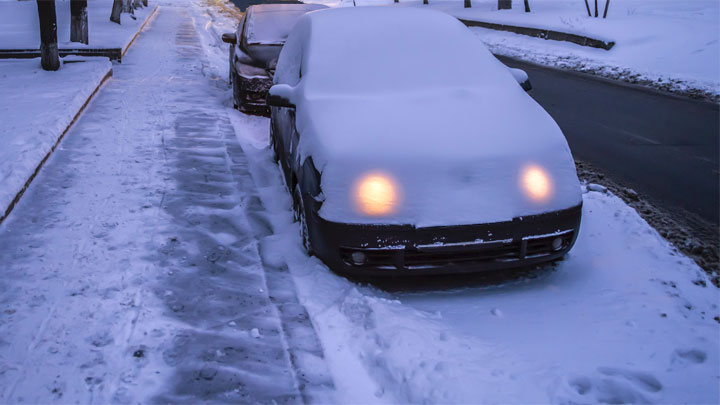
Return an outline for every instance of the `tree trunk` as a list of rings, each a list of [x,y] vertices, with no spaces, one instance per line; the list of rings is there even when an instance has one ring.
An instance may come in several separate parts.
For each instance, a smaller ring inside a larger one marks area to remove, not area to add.
[[[598,4],[597,0],[595,0],[594,4],[595,6],[595,11],[594,15],[597,19],[598,15]]]
[[[529,0],[524,0],[525,13],[526,12],[530,12]]]
[[[142,0],[142,3],[144,7],[147,7],[148,5],[148,0]]]
[[[131,13],[132,11],[132,0],[123,0],[123,7],[122,12],[125,13]]]
[[[471,8],[472,6],[471,0],[464,0],[464,8]]]
[[[88,23],[87,0],[71,0],[70,4],[71,12],[70,42],[78,42],[86,44],[89,44],[88,31]]]
[[[40,29],[41,43],[40,47],[41,55],[41,65],[44,70],[55,71],[59,69],[60,65],[57,38],[57,24],[55,4],[55,0],[37,0],[37,6],[40,25]]]
[[[589,5],[588,0],[585,0],[586,10],[587,8],[588,17],[592,17]]]
[[[609,6],[609,4],[610,0],[606,0],[606,3],[603,15],[603,18],[606,18]]]
[[[132,0],[132,5],[133,9],[138,9],[140,6],[140,4],[139,0]]]
[[[118,24],[121,24],[121,15],[123,8],[123,0],[114,0],[111,14],[110,19],[113,23],[114,22]]]
[[[498,0],[498,10],[509,9],[513,8],[512,7],[512,0]]]
[[[423,0],[423,4],[428,5],[429,4],[428,0]]]

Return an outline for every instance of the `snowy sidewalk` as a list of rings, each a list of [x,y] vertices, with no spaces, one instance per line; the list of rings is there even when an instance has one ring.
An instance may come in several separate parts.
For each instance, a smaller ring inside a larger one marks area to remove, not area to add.
[[[298,304],[292,280],[261,260],[256,239],[269,228],[252,213],[262,208],[223,103],[228,85],[208,72],[205,52],[187,8],[162,7],[148,29],[142,33],[111,79],[68,134],[0,230],[0,403],[218,402],[330,402],[333,384],[324,367],[323,353],[304,308]]]

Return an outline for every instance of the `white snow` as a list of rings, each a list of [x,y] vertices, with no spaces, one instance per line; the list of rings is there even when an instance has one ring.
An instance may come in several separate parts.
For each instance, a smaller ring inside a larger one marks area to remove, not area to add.
[[[0,213],[4,214],[11,202],[74,118],[77,113],[103,79],[111,70],[111,63],[105,58],[87,58],[82,62],[64,63],[58,71],[50,73],[41,69],[39,59],[15,60],[0,60],[0,118],[0,140],[3,145],[0,149]]]
[[[330,221],[358,223],[387,223],[423,226],[467,224],[508,221],[515,217],[568,208],[580,203],[580,195],[574,164],[565,139],[556,123],[519,85],[511,73],[457,20],[439,12],[406,8],[364,7],[321,10],[304,16],[290,35],[279,59],[275,82],[294,85],[293,70],[302,70],[302,77],[289,96],[296,106],[296,124],[300,138],[296,154],[301,161],[310,155],[321,174],[322,190],[325,198],[319,215]],[[381,172],[396,179],[399,203],[397,211],[382,218],[367,216],[355,209],[352,185],[366,173]],[[525,168],[535,165],[543,167],[553,182],[552,196],[541,204],[527,197],[520,181]],[[302,67],[295,61],[302,53]]]
[[[421,1],[400,1],[400,6],[421,7],[441,10],[460,18],[520,26],[551,29],[616,42],[615,46],[609,51],[574,44],[482,28],[471,28],[494,53],[546,65],[585,71],[629,81],[651,82],[657,87],[681,91],[697,89],[719,97],[720,90],[720,3],[713,0],[635,0],[611,1],[607,19],[588,17],[584,2],[579,0],[530,0],[531,13],[525,13],[522,0],[513,0],[513,10],[497,10],[497,0],[473,0],[471,9],[465,9],[461,0],[430,0],[430,5],[423,5]],[[397,7],[391,0],[357,0],[358,6],[382,4]],[[352,7],[352,1],[332,2],[319,0],[318,2]],[[604,0],[598,0],[601,15],[605,4]],[[594,13],[593,0],[589,2]]]
[[[306,309],[319,335],[336,394],[309,402],[326,403],[718,403],[720,328],[717,290],[691,260],[678,253],[621,200],[609,194],[590,191],[583,195],[583,222],[577,244],[562,263],[509,277],[458,277],[362,284],[337,276],[303,252],[298,227],[292,220],[291,201],[268,147],[268,119],[234,112],[227,82],[227,47],[218,36],[237,21],[213,13],[199,0],[190,7],[163,9],[89,108],[49,162],[10,218],[0,229],[0,402],[54,403],[213,402],[301,402],[294,379],[285,367],[287,352],[276,350],[281,328],[276,312],[268,308],[272,287],[264,267],[289,268],[291,288],[273,297],[278,300],[298,292],[296,306]],[[247,400],[239,379],[266,397]],[[255,228],[266,228],[267,236],[255,236]]]
[[[155,0],[151,0],[148,8],[135,9],[135,19],[130,18],[130,14],[123,13],[121,17],[121,26],[109,20],[112,7],[112,1],[97,0],[89,0],[87,9],[88,13],[89,39],[88,45],[70,41],[70,0],[56,0],[57,28],[58,44],[60,48],[120,48],[125,50],[139,29],[155,7]],[[0,49],[38,49],[40,44],[39,25],[36,1],[0,1]]]

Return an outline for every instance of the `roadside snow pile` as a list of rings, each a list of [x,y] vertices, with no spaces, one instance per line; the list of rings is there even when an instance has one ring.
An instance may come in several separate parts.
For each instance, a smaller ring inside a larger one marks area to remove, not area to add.
[[[610,51],[483,28],[471,28],[494,53],[541,64],[586,72],[634,83],[640,83],[662,89],[720,100],[720,46],[718,34],[720,27],[720,3],[714,0],[631,0],[610,3],[607,19],[588,17],[583,1],[569,0],[530,0],[531,13],[525,13],[522,1],[514,0],[512,10],[497,11],[497,2],[493,0],[474,0],[470,9],[463,8],[463,1],[431,0],[428,6],[419,1],[401,2],[400,5],[436,8],[459,18],[525,27],[542,28],[582,35],[597,39],[614,41],[615,45]],[[358,0],[359,5],[393,4],[392,0]],[[601,15],[605,1],[598,0]],[[342,6],[352,6],[352,1],[344,0]]]
[[[58,47],[63,48],[120,48],[125,49],[153,9],[153,5],[135,10],[135,20],[128,14],[123,13],[121,19],[121,26],[109,20],[113,2],[94,0],[88,1],[88,7],[89,45],[74,42],[70,42],[70,0],[56,0]],[[0,1],[0,49],[38,49],[40,43],[39,22],[36,2],[30,1]]]
[[[85,58],[83,62],[63,63],[61,69],[55,72],[48,72],[41,69],[39,59],[15,60],[0,60],[0,88],[2,92],[0,100],[0,141],[3,145],[0,149],[0,217],[2,217],[13,199],[23,186],[93,92],[111,70],[111,64],[106,58]]]

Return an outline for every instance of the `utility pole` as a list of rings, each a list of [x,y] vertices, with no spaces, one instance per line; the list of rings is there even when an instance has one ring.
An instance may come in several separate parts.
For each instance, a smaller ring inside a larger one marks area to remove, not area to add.
[[[123,0],[114,0],[111,14],[110,19],[113,23],[114,22],[118,24],[121,24],[121,14],[123,10]]]
[[[57,39],[57,24],[55,4],[55,0],[37,0],[37,6],[40,25],[40,29],[41,43],[40,48],[42,69],[50,71],[55,71],[60,68],[59,53]]]
[[[85,44],[89,44],[88,26],[87,0],[70,0],[71,15],[70,38],[70,42],[79,42]]]
[[[498,0],[498,10],[509,9],[513,8],[512,7],[512,0]]]

